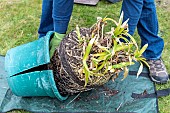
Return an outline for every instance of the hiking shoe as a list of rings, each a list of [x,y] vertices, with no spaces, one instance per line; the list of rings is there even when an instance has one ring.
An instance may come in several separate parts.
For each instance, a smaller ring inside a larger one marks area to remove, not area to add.
[[[169,77],[165,66],[162,60],[163,59],[159,59],[157,60],[147,60],[148,63],[150,67],[149,71],[150,73],[149,74],[152,80],[153,81],[157,83],[167,83],[167,82],[169,79]]]

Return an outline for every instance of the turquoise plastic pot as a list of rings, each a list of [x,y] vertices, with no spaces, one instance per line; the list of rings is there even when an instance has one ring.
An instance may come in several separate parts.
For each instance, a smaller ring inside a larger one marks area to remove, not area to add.
[[[8,74],[7,76],[7,80],[10,88],[13,93],[18,96],[28,97],[37,96],[47,96],[55,98],[55,97],[62,101],[67,99],[68,96],[64,96],[60,95],[55,83],[53,74],[52,70],[43,69],[37,67],[40,67],[46,64],[50,63],[49,48],[49,43],[51,38],[54,33],[55,32],[49,31],[46,36],[39,39],[35,41],[10,49],[7,53],[5,57],[5,68]]]

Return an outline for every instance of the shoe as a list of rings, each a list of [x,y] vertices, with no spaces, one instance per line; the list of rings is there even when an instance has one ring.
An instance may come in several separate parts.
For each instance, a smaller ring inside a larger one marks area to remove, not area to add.
[[[149,72],[149,74],[153,82],[154,80],[154,82],[159,84],[163,83],[167,83],[168,79],[169,81],[169,76],[167,72],[166,68],[162,60],[163,59],[159,59],[157,60],[147,60],[148,63],[150,67]]]

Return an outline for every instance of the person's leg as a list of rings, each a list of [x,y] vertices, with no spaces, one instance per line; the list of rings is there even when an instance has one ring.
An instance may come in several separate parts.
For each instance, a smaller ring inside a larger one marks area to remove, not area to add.
[[[72,13],[73,7],[73,2],[74,4],[73,0],[53,0],[53,9],[52,13],[53,11],[52,15],[54,23],[54,31],[61,34],[65,34],[67,30],[68,24]]]
[[[148,43],[148,47],[144,53],[143,56],[147,59],[153,60],[158,59],[160,58],[164,47],[164,42],[162,38],[158,36],[158,22],[157,18],[156,9],[155,5],[154,0],[144,0],[144,3],[140,19],[139,20],[137,28],[138,28],[138,32],[141,38],[141,46],[142,46]]]
[[[66,33],[68,25],[71,15],[73,7],[73,2],[74,4],[73,0],[43,0],[42,7],[42,14],[41,18],[40,25],[38,32],[39,34],[39,38],[45,36],[48,31],[54,31],[62,34]]]
[[[150,76],[153,81],[157,83],[166,83],[168,80],[168,74],[165,66],[163,62],[160,58],[164,47],[164,42],[162,38],[158,36],[158,22],[157,18],[156,9],[155,5],[154,0],[144,0],[144,3],[140,19],[139,20],[137,27],[138,28],[138,32],[141,38],[141,46],[148,43],[148,47],[144,53],[143,56],[147,59],[148,59],[147,61],[150,67],[149,72],[150,72]]]
[[[158,36],[158,23],[156,14],[156,10],[154,2],[154,0],[124,0],[122,5],[122,9],[124,12],[124,21],[129,18],[130,19],[128,23],[129,25],[129,32],[132,36],[134,34],[136,27],[138,28],[138,32],[141,38],[141,44],[142,46],[147,43],[148,43],[149,46],[144,54],[143,54],[146,59],[151,59],[147,61],[150,66],[149,72],[152,80],[157,83],[166,83],[168,80],[168,75],[165,66],[160,58],[164,45],[163,39]]]
[[[129,23],[128,21],[129,29],[129,34],[133,35],[137,26],[138,30],[138,32],[141,38],[141,46],[142,46],[147,43],[149,45],[147,49],[143,54],[145,58],[150,59],[156,59],[160,58],[164,45],[163,39],[158,36],[158,22],[156,12],[155,3],[154,5],[154,0],[123,0],[122,6],[122,10],[124,13],[124,21],[129,18]]]
[[[39,35],[39,39],[40,38],[44,36],[45,36],[48,31],[53,31],[54,29],[53,23],[52,12],[53,4],[53,0],[43,0],[42,7],[42,12],[40,24],[38,31]]]
[[[143,1],[145,0],[123,0],[122,6],[122,10],[120,10],[124,12],[124,16],[123,21],[127,20],[129,17],[128,27],[129,25],[129,34],[133,35],[135,31],[135,30],[137,27],[137,25],[141,15],[143,6]]]

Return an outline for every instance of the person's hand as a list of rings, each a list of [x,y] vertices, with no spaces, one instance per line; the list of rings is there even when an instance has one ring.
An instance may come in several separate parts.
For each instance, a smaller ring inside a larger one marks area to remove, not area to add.
[[[66,34],[63,34],[55,33],[53,38],[51,39],[50,44],[50,57],[51,59],[56,49],[59,45],[61,41],[65,35]]]

